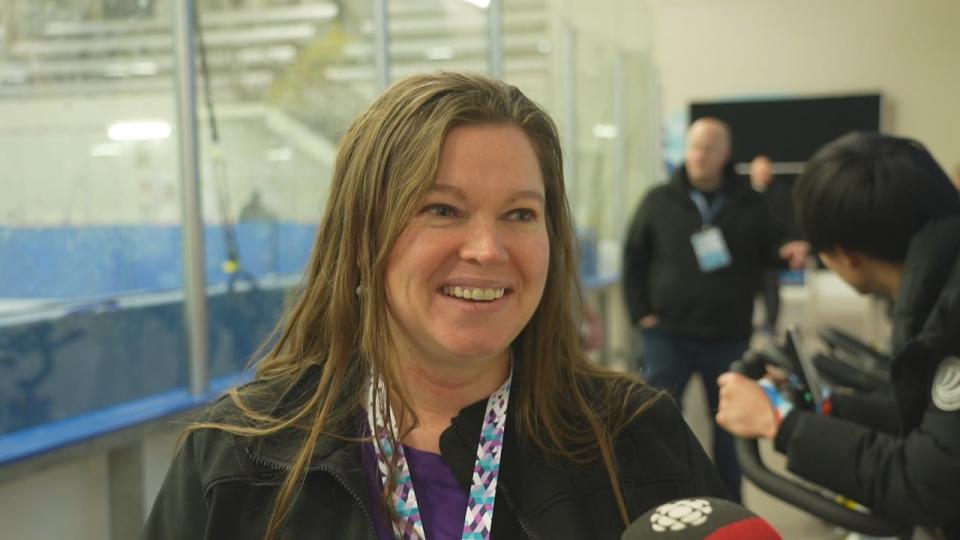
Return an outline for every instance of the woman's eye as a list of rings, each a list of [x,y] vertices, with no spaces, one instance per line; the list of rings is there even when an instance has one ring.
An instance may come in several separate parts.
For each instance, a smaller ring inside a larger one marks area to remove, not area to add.
[[[512,211],[508,214],[511,219],[519,221],[529,222],[530,221],[536,221],[537,217],[537,213],[531,209],[517,209]]]
[[[445,204],[432,204],[424,207],[423,213],[427,213],[439,217],[455,217],[460,214],[455,207]]]

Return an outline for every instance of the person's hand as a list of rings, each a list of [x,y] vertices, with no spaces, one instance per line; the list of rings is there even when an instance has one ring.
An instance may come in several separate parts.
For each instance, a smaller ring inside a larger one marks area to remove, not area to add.
[[[810,252],[811,247],[809,243],[805,241],[791,241],[780,247],[780,257],[786,261],[790,270],[795,270],[803,268],[806,263],[806,259]]]
[[[640,321],[640,327],[643,329],[651,328],[655,326],[659,323],[659,318],[655,315],[651,314],[643,317]]]
[[[715,418],[718,424],[733,435],[742,438],[775,438],[778,427],[775,411],[766,394],[756,381],[737,373],[727,372],[720,376],[717,381],[719,388],[719,407]]]

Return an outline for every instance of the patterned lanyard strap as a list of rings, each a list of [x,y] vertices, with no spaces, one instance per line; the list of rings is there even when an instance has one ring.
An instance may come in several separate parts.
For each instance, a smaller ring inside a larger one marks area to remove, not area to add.
[[[488,540],[490,536],[507,411],[512,378],[512,373],[500,388],[489,397],[483,423],[465,517],[462,538],[472,540]],[[393,525],[396,538],[404,540],[425,540],[423,524],[408,464],[401,444],[397,450],[397,484],[392,497],[393,507],[401,519]],[[390,408],[390,424],[384,422],[379,408],[374,401],[373,387],[371,383],[368,394],[369,415],[371,433],[377,434],[380,444],[374,444],[381,485],[386,485],[390,462],[394,452],[390,435],[392,429],[394,441],[398,439],[395,418]],[[378,396],[385,396],[382,380],[377,381]]]

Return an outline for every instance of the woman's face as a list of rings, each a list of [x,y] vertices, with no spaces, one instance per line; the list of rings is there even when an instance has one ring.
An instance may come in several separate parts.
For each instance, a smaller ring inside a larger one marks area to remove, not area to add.
[[[475,125],[453,128],[443,143],[436,180],[392,249],[386,268],[386,287],[392,334],[401,353],[410,359],[449,368],[501,357],[530,319],[540,301],[548,272],[549,244],[546,226],[544,184],[536,154],[526,134],[519,128],[506,125]]]

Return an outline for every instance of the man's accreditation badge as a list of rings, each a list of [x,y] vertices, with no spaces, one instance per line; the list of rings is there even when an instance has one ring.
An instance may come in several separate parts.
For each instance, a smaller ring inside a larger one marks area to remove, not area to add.
[[[730,266],[732,259],[720,228],[709,226],[695,233],[691,236],[691,240],[701,271],[705,273],[710,272]]]

